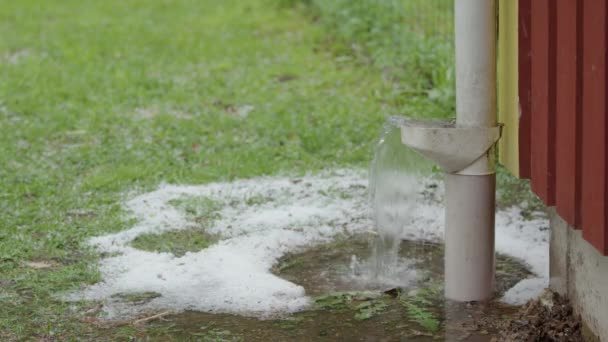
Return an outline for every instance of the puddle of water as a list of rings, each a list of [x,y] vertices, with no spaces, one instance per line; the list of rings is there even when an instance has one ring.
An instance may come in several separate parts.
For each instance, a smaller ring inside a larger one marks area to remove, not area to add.
[[[443,284],[443,244],[419,241],[400,241],[397,251],[397,261],[402,263],[397,270],[397,274],[403,278],[391,277],[385,282],[381,282],[379,278],[374,282],[368,282],[368,278],[357,273],[353,274],[352,265],[353,258],[360,260],[369,260],[372,253],[368,245],[374,241],[374,237],[363,237],[359,236],[308,250],[303,253],[286,255],[275,267],[274,272],[281,277],[304,287],[308,296],[315,296],[338,291],[383,291],[397,287],[406,289],[411,288],[420,288],[427,284]],[[498,254],[497,258],[496,289],[498,297],[522,279],[528,277],[530,273],[525,266],[510,258]]]
[[[187,312],[171,317],[177,337],[206,339],[221,333],[225,335],[218,340],[277,341],[294,340],[302,341],[337,340],[362,341],[433,341],[439,339],[465,339],[469,341],[490,341],[496,334],[496,326],[504,317],[513,314],[516,309],[497,302],[482,304],[470,303],[466,304],[448,303],[443,298],[443,245],[421,242],[401,241],[398,250],[398,258],[407,262],[405,268],[411,271],[408,286],[399,290],[390,288],[385,284],[370,284],[359,279],[360,275],[353,274],[351,266],[354,255],[359,260],[368,260],[372,252],[369,245],[373,238],[360,236],[313,248],[302,253],[286,255],[274,268],[274,273],[305,288],[307,294],[315,299],[309,310],[288,316],[263,320],[233,315]],[[497,296],[530,274],[524,266],[509,258],[498,255],[496,262],[498,271],[496,279]]]

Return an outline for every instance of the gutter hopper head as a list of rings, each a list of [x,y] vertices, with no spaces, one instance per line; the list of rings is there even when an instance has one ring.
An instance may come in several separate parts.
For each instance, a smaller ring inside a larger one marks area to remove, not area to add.
[[[402,143],[438,165],[447,173],[458,173],[463,170],[488,153],[501,136],[502,124],[495,127],[456,127],[454,123],[445,121],[427,120],[417,120],[406,118],[400,122]]]

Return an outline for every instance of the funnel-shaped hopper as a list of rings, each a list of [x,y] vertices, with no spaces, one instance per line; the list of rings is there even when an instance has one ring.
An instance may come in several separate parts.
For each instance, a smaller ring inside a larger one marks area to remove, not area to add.
[[[456,173],[464,169],[481,157],[497,142],[501,134],[501,126],[491,127],[457,127],[452,123],[427,120],[416,120],[407,118],[401,122],[401,142],[411,148],[424,157],[439,165],[446,173]]]

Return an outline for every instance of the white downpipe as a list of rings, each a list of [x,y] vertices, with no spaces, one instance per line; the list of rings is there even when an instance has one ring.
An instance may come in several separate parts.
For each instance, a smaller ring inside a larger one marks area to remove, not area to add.
[[[494,274],[495,173],[494,146],[501,133],[501,126],[497,124],[496,113],[496,15],[495,0],[455,0],[456,78],[457,119],[455,124],[407,119],[401,125],[401,139],[403,144],[441,166],[445,172],[446,200],[445,235],[445,293],[447,298],[456,301],[482,301],[492,298]]]
[[[493,127],[497,125],[496,109],[496,13],[494,0],[455,0],[455,30],[456,64],[457,118],[457,125],[468,127]]]
[[[462,171],[455,173],[446,173],[445,282],[445,294],[448,299],[459,301],[483,301],[492,297],[494,278],[495,163],[493,156],[494,149],[491,150]],[[496,19],[495,0],[455,0],[456,91],[457,106],[456,127],[496,127]]]

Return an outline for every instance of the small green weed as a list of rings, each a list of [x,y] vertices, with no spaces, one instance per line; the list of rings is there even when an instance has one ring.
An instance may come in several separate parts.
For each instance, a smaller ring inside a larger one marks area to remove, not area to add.
[[[385,311],[388,306],[388,304],[382,301],[367,301],[356,306],[357,312],[354,317],[357,320],[366,320],[371,318]]]
[[[439,281],[433,281],[427,286],[416,291],[415,294],[406,294],[402,293],[399,298],[399,302],[404,306],[411,321],[418,324],[427,331],[431,333],[435,333],[439,331],[440,323],[438,316],[428,309],[431,307],[438,301],[443,299],[443,284]]]
[[[340,292],[336,293],[332,293],[320,296],[315,299],[315,306],[319,309],[336,311],[340,311],[348,309],[355,296],[354,293],[348,292]]]
[[[388,307],[385,296],[376,293],[368,292],[339,292],[320,296],[315,299],[315,306],[319,309],[333,311],[346,311],[350,310],[355,312],[354,317],[357,320],[365,320],[373,317],[385,311]]]
[[[425,308],[416,303],[410,302],[404,302],[403,304],[406,308],[410,320],[418,324],[430,333],[434,333],[438,332],[440,327],[438,318],[432,313]]]

